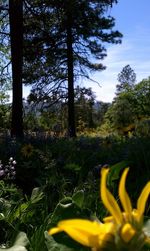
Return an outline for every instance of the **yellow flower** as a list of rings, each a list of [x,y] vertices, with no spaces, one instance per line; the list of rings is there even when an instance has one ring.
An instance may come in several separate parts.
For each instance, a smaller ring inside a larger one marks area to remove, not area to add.
[[[21,150],[22,154],[26,157],[28,158],[28,157],[32,156],[34,148],[31,144],[27,144],[23,146]]]
[[[143,230],[143,215],[148,197],[150,193],[150,182],[148,182],[142,191],[138,199],[137,204],[137,208],[133,210],[131,202],[125,187],[126,178],[129,170],[129,168],[126,168],[123,173],[119,185],[119,196],[123,209],[123,213],[121,210],[117,202],[114,197],[110,192],[107,187],[107,178],[109,170],[110,169],[102,168],[101,175],[101,179],[100,192],[103,203],[110,214],[110,216],[104,218],[103,221],[104,223],[99,222],[80,219],[75,219],[60,221],[57,226],[49,230],[49,234],[52,235],[62,231],[66,232],[73,239],[81,244],[92,248],[96,251],[101,250],[105,247],[109,250],[120,250],[124,249],[131,250],[137,249],[140,250],[146,242],[150,242],[149,238],[146,235]]]
[[[121,229],[120,234],[120,238],[126,242],[129,242],[133,237],[137,237],[137,234],[138,236],[140,231],[142,236],[143,234],[142,228],[143,226],[143,213],[144,213],[147,200],[150,193],[150,183],[149,181],[143,189],[138,199],[137,204],[137,209],[132,209],[132,207],[131,202],[126,190],[125,185],[126,179],[129,169],[130,168],[126,168],[122,174],[119,186],[119,197],[124,210],[122,213],[117,202],[113,196],[108,190],[106,185],[106,181],[107,175],[109,170],[103,168],[102,171],[101,192],[101,196],[103,203],[108,210],[110,212],[111,216],[104,218],[104,222],[114,222],[118,229],[120,228]],[[143,237],[142,240],[143,242]]]

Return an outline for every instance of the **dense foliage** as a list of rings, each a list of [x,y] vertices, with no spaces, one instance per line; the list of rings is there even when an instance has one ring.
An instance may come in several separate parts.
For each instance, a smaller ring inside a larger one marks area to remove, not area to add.
[[[150,79],[148,78],[143,80],[139,83],[134,85],[131,90],[130,88],[123,91],[115,98],[107,113],[106,114],[106,120],[109,121],[113,129],[119,130],[121,134],[122,133],[128,134],[129,131],[134,132],[138,131],[141,135],[145,136],[149,134],[148,129],[149,120],[150,116],[149,111],[149,107],[150,83]],[[138,129],[141,127],[141,130]]]
[[[19,232],[25,232],[26,235],[20,233],[19,238],[21,238],[20,245],[27,245],[27,250],[38,250],[47,251],[56,246],[60,250],[66,248],[73,250],[83,250],[83,247],[77,245],[63,234],[56,236],[55,241],[52,237],[48,236],[46,231],[51,227],[56,225],[59,220],[69,218],[90,218],[97,217],[101,220],[106,214],[103,206],[99,200],[99,174],[102,166],[110,166],[111,170],[108,184],[114,195],[117,195],[117,185],[122,169],[127,166],[130,166],[130,174],[128,180],[128,187],[129,191],[134,191],[131,197],[134,204],[141,189],[148,180],[150,175],[149,170],[150,152],[149,154],[150,144],[150,139],[140,137],[125,139],[117,137],[101,138],[81,137],[75,140],[61,139],[52,139],[46,140],[36,137],[36,139],[31,138],[23,142],[16,142],[9,139],[1,141],[0,156],[2,160],[0,167],[0,198],[1,228],[0,241],[1,245],[10,246],[13,244]],[[14,173],[13,179],[8,173]],[[15,160],[11,157],[8,161],[8,156],[13,156]]]

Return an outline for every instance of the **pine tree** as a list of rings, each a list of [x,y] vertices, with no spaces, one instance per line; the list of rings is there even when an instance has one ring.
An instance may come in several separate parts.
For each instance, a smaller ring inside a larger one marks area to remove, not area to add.
[[[32,1],[32,4],[26,1],[26,8],[25,29],[26,33],[25,48],[25,54],[26,65],[24,77],[24,82],[34,84],[36,88],[42,88],[47,90],[49,85],[49,90],[66,87],[66,82],[68,82],[67,88],[68,104],[68,130],[69,136],[74,137],[75,135],[74,102],[74,82],[80,77],[85,77],[89,78],[88,71],[94,71],[106,69],[102,64],[101,61],[106,55],[106,50],[102,43],[120,43],[122,35],[118,31],[114,31],[113,29],[115,22],[114,18],[107,16],[107,11],[116,0],[111,0],[92,1],[84,0],[80,1],[74,0],[66,0],[50,1],[45,0],[41,1]],[[33,74],[28,74],[30,70]]]
[[[117,92],[118,95],[120,93],[131,88],[132,89],[136,81],[136,75],[134,71],[130,66],[131,65],[126,65],[118,75],[118,82],[121,83],[116,86]]]
[[[23,138],[23,120],[22,115],[23,117],[22,104],[22,75],[23,53],[23,0],[2,0],[0,7],[0,23],[1,27],[0,38],[0,51],[3,56],[3,61],[6,63],[1,66],[1,76],[0,78],[2,86],[3,84],[5,89],[10,88],[11,80],[12,80],[12,110],[11,133],[11,137]],[[11,65],[12,73],[9,66]],[[12,77],[9,76],[12,75]]]
[[[12,87],[13,91],[12,112],[11,134],[12,137],[22,138],[23,136],[23,117],[22,96],[22,76],[23,54],[23,0],[9,0],[9,9],[10,31],[11,52],[12,70]]]

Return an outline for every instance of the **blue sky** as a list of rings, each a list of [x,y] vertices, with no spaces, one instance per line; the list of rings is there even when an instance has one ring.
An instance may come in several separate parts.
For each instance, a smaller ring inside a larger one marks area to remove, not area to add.
[[[84,85],[88,87],[92,87],[92,89],[95,93],[98,100],[105,102],[111,102],[115,96],[115,92],[117,83],[117,76],[125,65],[126,66],[128,63],[135,72],[137,76],[137,82],[141,81],[143,78],[147,78],[150,74],[150,0],[118,0],[118,4],[114,5],[113,8],[109,10],[109,14],[116,19],[116,24],[115,28],[120,31],[123,35],[122,44],[118,45],[109,45],[107,48],[107,57],[103,61],[104,65],[108,68],[104,71],[90,75],[91,78],[100,83],[101,87],[98,86],[98,84],[92,82],[82,81],[82,85]],[[24,97],[30,92],[28,88],[24,90]]]
[[[143,78],[147,78],[150,74],[150,0],[118,0],[118,4],[114,5],[110,11],[110,15],[116,19],[116,24],[115,28],[119,30],[123,35],[122,44],[118,45],[109,45],[107,51],[107,57],[103,61],[107,68],[106,70],[92,75],[92,78],[100,83],[101,87],[96,84],[91,82],[86,84],[86,86],[91,87],[95,93],[97,97],[97,99],[106,102],[111,102],[115,95],[116,86],[117,82],[117,76],[125,65],[126,66],[128,63],[135,72],[137,76],[137,83],[141,81]]]

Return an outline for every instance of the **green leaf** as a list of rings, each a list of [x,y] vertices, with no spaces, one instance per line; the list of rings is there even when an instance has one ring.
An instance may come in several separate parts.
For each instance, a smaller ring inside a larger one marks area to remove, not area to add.
[[[12,220],[16,220],[14,219],[19,218],[22,216],[22,213],[23,215],[29,206],[29,203],[27,202],[28,203],[23,203],[20,205],[18,207],[14,213]]]
[[[48,251],[74,251],[74,249],[72,248],[70,248],[62,244],[57,243],[52,236],[49,235],[48,232],[43,233],[45,234],[46,243],[47,249],[48,247]]]
[[[128,164],[126,161],[122,161],[118,163],[112,166],[111,165],[110,172],[108,178],[108,186],[112,186],[114,181],[118,180],[120,177],[120,171],[129,165]]]
[[[0,251],[5,251],[3,250],[10,251],[27,251],[27,249],[25,248],[29,242],[27,237],[25,233],[24,232],[20,232],[17,237],[15,242],[13,246],[9,248],[0,248]]]
[[[58,203],[52,215],[51,220],[52,224],[57,224],[60,220],[69,218],[73,217],[73,216],[75,212],[74,207],[74,203],[72,203],[72,198],[68,197],[65,198]]]
[[[73,196],[72,199],[75,204],[79,207],[82,208],[84,200],[84,191],[83,190],[79,190],[81,191],[77,191]]]
[[[0,220],[3,220],[5,217],[3,213],[0,213]]]
[[[150,238],[150,220],[147,220],[144,226],[143,231],[144,232],[146,236]],[[150,244],[149,245],[150,247]]]
[[[40,188],[38,186],[36,189],[35,187],[32,191],[31,198],[31,203],[36,203],[42,199],[44,195]]]
[[[66,164],[64,168],[75,172],[79,172],[81,170],[81,166],[78,165],[73,163],[68,163],[70,164]]]
[[[41,226],[37,227],[34,228],[34,231],[32,237],[30,233],[30,244],[31,250],[42,251],[47,251],[47,249],[45,241],[45,235],[44,233],[47,228],[47,219]]]

